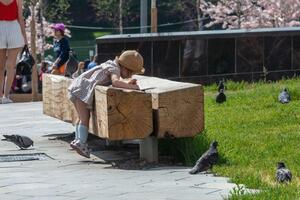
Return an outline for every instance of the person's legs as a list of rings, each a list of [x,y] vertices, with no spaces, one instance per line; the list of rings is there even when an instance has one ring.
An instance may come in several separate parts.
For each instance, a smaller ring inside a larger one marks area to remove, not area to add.
[[[4,83],[4,74],[5,70],[6,58],[6,49],[0,49],[0,99],[1,99],[3,95]]]
[[[3,96],[7,98],[9,97],[9,95],[14,78],[15,74],[15,69],[17,58],[18,55],[21,50],[21,48],[16,48],[12,49],[7,49],[7,53],[6,70],[6,76],[5,83],[4,94]]]
[[[76,99],[74,104],[78,114],[80,124],[81,124],[87,127],[89,126],[90,111],[89,110],[87,107],[87,104],[82,101],[78,99]]]
[[[78,99],[75,102],[75,106],[79,116],[80,122],[78,126],[78,131],[79,139],[82,143],[86,143],[88,136],[88,127],[89,123],[90,113],[89,109],[87,108],[87,104]]]
[[[79,140],[79,134],[78,127],[80,123],[80,118],[78,117],[75,124],[75,139],[70,143],[71,145],[71,147],[73,147],[75,143]],[[77,109],[76,102],[73,102],[73,104],[75,108],[78,115],[79,117],[79,112],[81,112]]]
[[[77,152],[79,154],[85,157],[89,158],[90,157],[90,153],[87,144],[86,144],[88,136],[88,127],[90,115],[90,112],[85,103],[78,99],[76,99],[74,103],[75,107],[79,117],[80,122],[79,122],[78,127],[76,127],[77,132],[78,130],[78,140],[73,143],[71,143],[71,147],[75,149]]]

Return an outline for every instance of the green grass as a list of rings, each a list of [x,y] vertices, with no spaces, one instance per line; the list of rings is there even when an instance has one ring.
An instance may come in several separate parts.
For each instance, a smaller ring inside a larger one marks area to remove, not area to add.
[[[96,38],[101,37],[112,33],[108,32],[101,32],[97,31],[99,32],[93,32],[93,36]]]
[[[73,48],[76,52],[80,61],[82,61],[88,58],[89,58],[89,51],[91,50],[95,51],[96,39],[98,37],[100,37],[111,33],[109,32],[102,32],[95,30],[87,30],[77,29],[73,29],[71,30],[72,36],[72,38],[70,38],[70,42],[71,48]]]
[[[72,39],[81,41],[84,40],[94,40],[98,37],[105,36],[103,35],[111,34],[111,32],[103,31],[88,29],[82,29],[73,28],[69,29],[71,30]]]
[[[296,78],[291,80],[284,80],[274,83],[260,83],[251,84],[243,82],[239,83],[227,82],[227,102],[221,105],[215,104],[216,85],[205,87],[205,131],[201,134],[194,138],[186,139],[168,140],[160,142],[160,151],[163,153],[171,154],[188,165],[193,165],[197,158],[208,148],[209,144],[212,140],[217,140],[219,144],[220,159],[218,164],[213,168],[213,172],[218,175],[230,177],[232,182],[239,184],[245,184],[248,188],[261,189],[260,193],[253,195],[240,195],[238,192],[232,195],[231,199],[262,199],[269,200],[273,199],[284,200],[300,199],[300,92],[300,78]],[[274,176],[277,162],[282,160],[285,161],[288,167],[292,170],[294,178],[291,184],[281,186],[275,183]],[[292,103],[284,105],[278,103],[277,98],[279,93],[283,87],[287,87],[290,91],[292,96]]]

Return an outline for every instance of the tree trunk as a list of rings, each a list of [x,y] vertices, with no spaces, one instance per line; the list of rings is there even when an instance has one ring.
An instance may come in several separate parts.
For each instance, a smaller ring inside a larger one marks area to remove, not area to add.
[[[35,15],[35,6],[37,2],[35,1],[33,1],[30,6],[31,6],[32,14],[31,12],[32,17],[31,24],[30,22],[31,34],[31,52],[34,59],[37,60],[36,49],[36,36]],[[38,79],[37,74],[37,69],[35,64],[32,69],[32,100],[35,101],[37,100],[37,95],[38,91],[37,86]]]
[[[199,31],[203,30],[202,14],[201,7],[200,9],[201,1],[202,0],[197,0],[196,5],[197,15],[198,29]]]
[[[39,15],[41,26],[41,31],[40,29],[41,33],[42,45],[41,57],[41,61],[44,61],[45,56],[45,52],[44,48],[45,42],[44,30],[43,21],[43,0],[39,0],[39,13],[40,11]]]
[[[120,34],[123,34],[123,0],[120,0],[119,3],[119,28]]]

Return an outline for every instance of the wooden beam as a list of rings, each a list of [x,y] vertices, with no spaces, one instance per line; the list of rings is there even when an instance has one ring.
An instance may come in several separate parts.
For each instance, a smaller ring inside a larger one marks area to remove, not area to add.
[[[91,110],[91,115],[89,128],[89,132],[100,137],[109,139],[110,140],[118,140],[141,139],[149,136],[153,132],[152,115],[152,108],[151,95],[140,91],[126,90],[109,87],[97,86],[95,90],[95,105],[93,110]],[[68,122],[75,124],[78,119],[76,111],[73,105],[68,98],[68,93],[67,89],[72,82],[72,79],[57,75],[45,74],[43,77],[43,112],[47,115]]]
[[[156,33],[157,31],[157,11],[156,0],[152,0],[151,3],[151,32]]]
[[[152,110],[151,95],[143,92],[138,91],[126,90],[109,87],[97,86],[95,92],[95,103],[96,113],[98,124],[98,136],[103,138],[107,138],[111,140],[119,140],[140,139],[144,138],[148,136],[153,132],[152,117]]]
[[[67,89],[70,85],[72,83],[72,79],[65,77],[56,75],[44,74],[43,77],[43,113],[47,115],[61,120],[67,122],[74,124],[76,123],[78,118],[77,113],[73,104],[68,98],[68,93]]]
[[[64,114],[62,115],[63,117],[62,121],[73,123],[71,124],[76,124],[78,120],[78,118],[76,110],[73,104],[69,99],[68,92],[68,88],[71,84],[73,80],[73,79],[65,77],[63,77],[64,79],[63,84],[63,93],[62,91],[63,96],[62,100],[64,109],[63,110]]]
[[[152,95],[152,107],[154,111],[154,133],[158,138],[177,137],[192,137],[204,130],[204,99],[203,88],[201,85],[188,83],[177,82],[159,78],[140,76],[134,76],[138,81],[138,85],[142,88],[155,88],[145,91]]]
[[[43,110],[44,114],[46,114],[52,117],[54,117],[61,120],[64,120],[65,114],[66,116],[65,112],[68,112],[69,107],[67,109],[64,103],[66,97],[65,92],[65,84],[66,78],[62,76],[44,74],[43,77]]]
[[[111,87],[97,86],[95,90],[95,104],[94,108],[91,112],[90,127],[89,131],[97,136],[111,140],[121,140],[140,139],[148,137],[151,133],[158,138],[167,138],[192,137],[198,134],[204,130],[204,97],[202,85],[178,82],[153,77],[139,76],[135,76],[141,89],[148,88],[152,88],[145,92],[129,90],[119,89]],[[44,113],[67,122],[76,123],[77,119],[77,114],[73,105],[68,99],[67,89],[71,83],[72,79],[60,76],[46,74],[43,78],[43,99]]]

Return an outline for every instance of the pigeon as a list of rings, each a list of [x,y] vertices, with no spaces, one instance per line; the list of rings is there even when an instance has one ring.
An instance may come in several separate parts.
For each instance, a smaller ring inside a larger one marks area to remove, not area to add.
[[[218,151],[217,149],[218,143],[217,141],[213,141],[210,146],[210,147],[197,161],[195,165],[189,172],[191,174],[196,174],[200,172],[206,171],[211,168],[212,168],[213,165],[217,163],[218,159]]]
[[[218,103],[222,103],[226,101],[226,94],[225,96],[224,91],[222,88],[219,93],[216,97],[216,102]]]
[[[278,98],[279,102],[281,102],[283,104],[289,103],[291,100],[290,94],[289,93],[287,89],[285,87],[279,95]]]
[[[276,174],[276,178],[277,182],[281,183],[285,183],[290,182],[292,178],[292,174],[290,170],[286,168],[286,167],[284,163],[285,162],[278,162],[277,167]]]
[[[1,140],[6,141],[12,142],[17,145],[21,150],[26,149],[30,147],[31,146],[33,146],[33,142],[30,138],[26,136],[16,135],[2,135],[6,138]]]
[[[224,81],[220,80],[222,81],[219,81],[218,88],[218,92],[222,91],[221,90],[225,91],[225,88]]]

